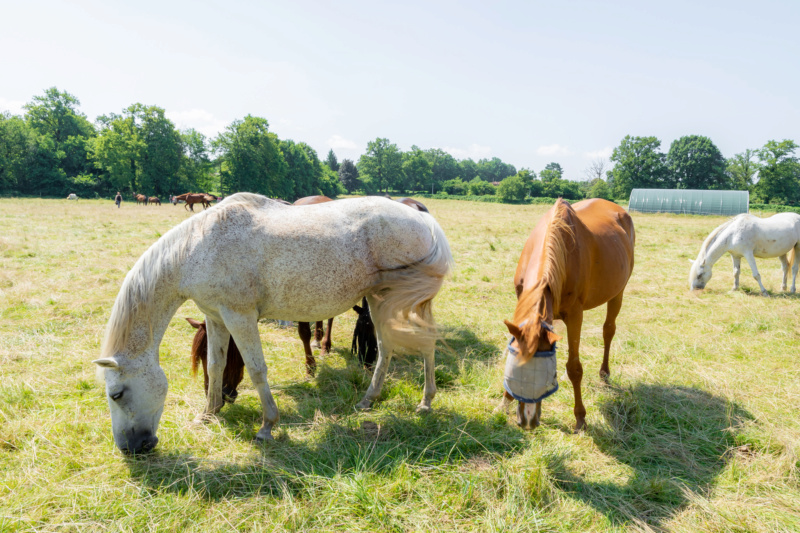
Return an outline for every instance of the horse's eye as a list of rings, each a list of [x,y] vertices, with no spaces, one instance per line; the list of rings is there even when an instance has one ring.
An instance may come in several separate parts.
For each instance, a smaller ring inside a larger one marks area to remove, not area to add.
[[[116,401],[120,399],[123,395],[123,392],[125,391],[120,391],[110,396],[112,400]]]

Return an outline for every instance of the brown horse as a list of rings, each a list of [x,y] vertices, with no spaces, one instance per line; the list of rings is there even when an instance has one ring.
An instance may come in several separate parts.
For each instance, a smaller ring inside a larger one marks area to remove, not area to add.
[[[141,194],[133,193],[133,194],[135,201],[136,199],[137,205],[147,205],[148,199],[145,195]]]
[[[562,320],[567,328],[569,355],[566,365],[567,374],[574,388],[576,431],[584,429],[586,412],[581,396],[582,365],[579,358],[579,349],[583,312],[607,303],[606,319],[603,327],[604,355],[599,375],[606,381],[609,375],[609,350],[616,328],[615,321],[622,305],[623,293],[633,269],[635,236],[632,219],[624,209],[614,203],[599,199],[584,200],[573,205],[559,198],[551,209],[542,216],[526,242],[516,272],[514,280],[518,301],[513,320],[504,322],[513,337],[509,342],[504,395],[500,408],[505,410],[513,399],[518,399],[517,422],[522,428],[531,429],[539,425],[541,413],[541,400],[557,389],[555,370],[555,342],[561,338],[553,332],[552,323],[556,318]],[[544,378],[546,382],[532,385],[537,368],[541,370],[535,380]]]
[[[228,347],[227,362],[223,375],[223,401],[233,403],[238,395],[237,387],[243,378],[245,366],[240,352],[231,335]],[[204,388],[207,394],[209,381],[207,369],[207,334],[205,321],[199,322],[191,318],[185,318],[194,328],[198,329],[193,340],[191,355],[191,366],[192,374],[196,375],[199,364],[202,363],[204,374]]]
[[[159,198],[157,197],[150,197],[147,199],[147,203],[150,204],[156,204],[160,206],[161,206],[161,203]]]
[[[193,213],[193,205],[198,203],[203,205],[204,209],[209,207],[212,200],[210,196],[203,193],[187,193],[173,197],[174,205],[183,200],[185,209],[190,209]]]

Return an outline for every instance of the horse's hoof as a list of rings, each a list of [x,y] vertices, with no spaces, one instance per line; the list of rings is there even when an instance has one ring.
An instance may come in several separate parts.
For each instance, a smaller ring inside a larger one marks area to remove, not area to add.
[[[573,433],[575,434],[579,434],[585,431],[587,427],[587,426],[584,420],[580,422],[576,423],[576,425]]]
[[[370,410],[372,402],[369,400],[364,399],[355,405],[356,410]]]
[[[416,413],[419,414],[428,414],[428,413],[432,412],[432,410],[431,406],[423,404],[419,404],[416,408]]]
[[[214,415],[204,413],[204,414],[197,415],[192,422],[193,425],[200,425],[205,424],[210,422],[215,418]]]

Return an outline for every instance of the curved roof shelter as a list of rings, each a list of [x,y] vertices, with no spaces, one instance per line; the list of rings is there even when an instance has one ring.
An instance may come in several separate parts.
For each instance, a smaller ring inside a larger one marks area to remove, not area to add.
[[[681,189],[633,189],[630,196],[628,210],[646,213],[669,213],[732,216],[749,212],[749,191],[698,190]]]

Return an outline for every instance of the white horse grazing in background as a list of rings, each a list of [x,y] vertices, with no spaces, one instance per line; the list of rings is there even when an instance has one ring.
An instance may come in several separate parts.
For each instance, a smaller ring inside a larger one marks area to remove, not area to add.
[[[205,314],[208,339],[207,368],[209,379],[207,405],[198,420],[209,419],[223,407],[222,380],[230,336],[234,338],[262,404],[263,424],[255,437],[259,440],[272,439],[271,429],[278,422],[279,413],[269,387],[257,321],[262,317],[310,323],[341,314],[367,296],[378,340],[378,357],[372,381],[358,408],[368,408],[380,393],[394,347],[402,347],[423,353],[425,380],[419,411],[429,410],[436,390],[434,378],[435,327],[431,304],[453,262],[448,244],[441,227],[432,216],[388,199],[376,197],[349,199],[307,206],[288,206],[259,195],[239,193],[171,229],[144,253],[125,277],[109,319],[101,356],[95,363],[103,368],[115,442],[123,453],[150,451],[158,441],[156,433],[167,393],[167,379],[159,364],[159,344],[172,317],[182,303],[191,298]]]
[[[759,284],[762,294],[766,294],[768,290],[763,286],[755,261],[755,257],[764,258],[780,257],[783,274],[782,290],[786,291],[789,266],[792,262],[792,276],[791,293],[796,291],[795,283],[800,263],[800,215],[786,212],[763,219],[749,214],[741,214],[714,229],[704,241],[696,260],[689,260],[692,264],[689,277],[690,289],[704,289],[712,275],[712,266],[726,251],[732,255],[735,291],[739,286],[740,263],[742,256],[747,260],[754,278]]]
[[[67,200],[78,200],[78,196],[76,194],[72,193],[70,193],[67,198]]]

